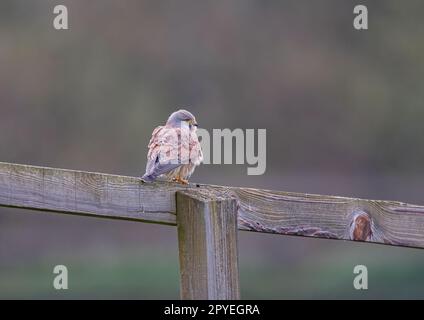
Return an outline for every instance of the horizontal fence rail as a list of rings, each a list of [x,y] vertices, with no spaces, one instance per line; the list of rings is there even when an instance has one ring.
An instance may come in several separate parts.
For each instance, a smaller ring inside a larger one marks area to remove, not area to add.
[[[420,206],[391,201],[380,201],[341,197],[305,194],[247,188],[192,184],[185,186],[167,182],[143,183],[140,178],[13,164],[0,162],[0,206],[30,209],[70,214],[103,217],[172,225],[177,225],[177,213],[176,196],[177,192],[193,192],[207,196],[213,195],[215,200],[235,199],[238,229],[260,232],[321,238],[363,241],[399,246],[424,248],[424,206]]]

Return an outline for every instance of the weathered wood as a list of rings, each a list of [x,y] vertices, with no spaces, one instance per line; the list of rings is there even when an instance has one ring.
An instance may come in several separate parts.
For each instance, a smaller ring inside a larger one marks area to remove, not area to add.
[[[284,192],[237,188],[233,189],[239,205],[239,229],[253,231],[323,238],[363,241],[393,245],[424,248],[424,207],[391,201],[381,201],[291,193]]]
[[[175,192],[178,187],[172,184],[161,184],[158,189],[154,184],[145,185],[137,178],[86,172],[21,165],[0,163],[0,206],[22,208],[73,214],[150,222],[174,225],[176,224],[175,211]]]
[[[177,192],[177,217],[179,252],[181,281],[181,298],[201,300],[240,299],[239,286],[238,261],[237,234],[237,217],[236,200],[226,197],[221,197],[216,194],[191,191]]]
[[[242,230],[313,237],[363,241],[413,247],[424,248],[424,206],[420,206],[390,201],[380,201],[351,198],[292,193],[257,189],[203,185],[196,187],[196,185],[184,186],[172,183],[143,184],[139,178],[76,171],[55,169],[4,163],[0,163],[0,206],[4,206],[121,219],[176,225],[176,213],[175,192],[183,190],[201,190],[205,192],[220,192],[236,199],[238,211],[238,228]]]

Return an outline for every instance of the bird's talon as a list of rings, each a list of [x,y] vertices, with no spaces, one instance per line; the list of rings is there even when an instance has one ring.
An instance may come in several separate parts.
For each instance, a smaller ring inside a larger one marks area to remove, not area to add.
[[[172,179],[175,183],[176,182],[183,185],[187,185],[189,184],[188,180],[187,180],[180,178],[174,178]]]

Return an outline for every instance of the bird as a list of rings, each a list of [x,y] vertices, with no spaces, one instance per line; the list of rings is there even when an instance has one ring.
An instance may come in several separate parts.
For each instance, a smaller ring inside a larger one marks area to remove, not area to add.
[[[183,108],[172,113],[164,126],[159,126],[154,129],[148,145],[147,161],[145,173],[141,178],[143,182],[152,182],[161,176],[169,180],[182,184],[187,185],[190,177],[193,173],[196,167],[200,165],[203,160],[203,155],[200,143],[196,132],[198,127],[198,124],[194,115]]]

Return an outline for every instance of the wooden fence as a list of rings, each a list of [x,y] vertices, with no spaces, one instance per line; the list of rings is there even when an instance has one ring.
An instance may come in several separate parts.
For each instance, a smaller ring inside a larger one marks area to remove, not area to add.
[[[238,230],[242,230],[289,235],[371,242],[391,245],[424,248],[424,207],[391,201],[380,201],[341,197],[315,195],[247,188],[192,184],[186,186],[163,182],[144,184],[139,178],[5,163],[0,163],[0,206],[38,210],[69,214],[129,220],[178,226],[178,235],[182,299],[239,299],[238,253],[237,238]]]

